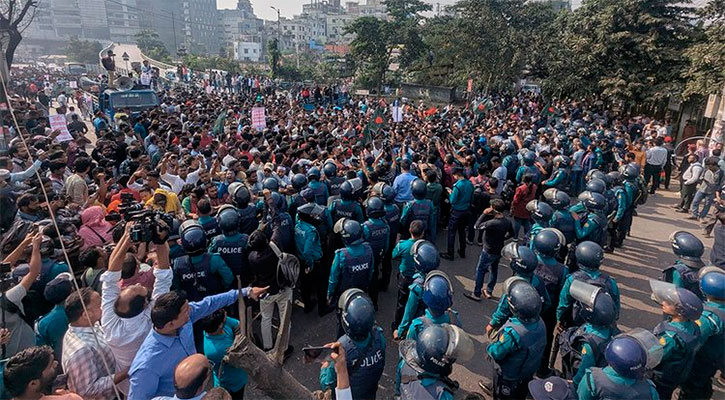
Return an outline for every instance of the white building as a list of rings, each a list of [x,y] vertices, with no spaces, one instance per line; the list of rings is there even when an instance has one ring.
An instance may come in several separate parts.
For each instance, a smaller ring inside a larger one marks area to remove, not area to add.
[[[260,36],[250,36],[246,38],[242,37],[243,41],[237,41],[233,43],[233,52],[234,60],[245,62],[259,62],[263,61],[263,44]]]

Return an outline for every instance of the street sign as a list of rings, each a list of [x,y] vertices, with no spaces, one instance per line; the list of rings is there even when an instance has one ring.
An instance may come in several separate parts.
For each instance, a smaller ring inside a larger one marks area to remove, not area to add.
[[[125,51],[122,55],[122,59],[125,61],[129,61],[130,57]]]

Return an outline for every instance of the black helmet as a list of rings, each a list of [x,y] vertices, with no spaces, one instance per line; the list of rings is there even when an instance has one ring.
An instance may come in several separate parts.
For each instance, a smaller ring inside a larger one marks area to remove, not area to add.
[[[367,199],[365,203],[365,207],[366,211],[368,217],[373,218],[380,218],[386,215],[384,202],[377,196],[374,196]]]
[[[349,179],[343,182],[340,186],[340,195],[342,199],[353,200],[357,198],[362,192],[363,185],[362,184],[362,180],[359,178],[355,178],[353,179]]]
[[[568,156],[564,155],[559,155],[554,158],[553,163],[561,168],[565,168],[569,167],[571,163],[571,159]]]
[[[607,174],[607,175],[611,181],[611,185],[614,186],[618,186],[622,184],[623,178],[620,172],[616,171],[612,171]]]
[[[274,192],[277,192],[279,188],[279,184],[278,180],[272,177],[268,177],[270,178],[266,178],[263,182],[263,188]]]
[[[393,204],[395,199],[396,193],[393,187],[389,185],[385,185],[382,189],[382,197],[386,204]]]
[[[469,335],[460,328],[449,324],[430,324],[422,330],[415,342],[405,340],[401,345],[401,353],[406,361],[413,358],[423,371],[445,377],[451,373],[453,364],[457,361],[465,361],[471,358],[474,353],[473,343]]]
[[[699,271],[700,283],[700,287],[701,291],[705,296],[709,296],[721,300],[725,299],[725,271],[721,268],[713,266],[703,268]]]
[[[625,180],[632,180],[636,179],[639,175],[639,170],[638,166],[632,163],[630,163],[620,168],[620,172]]]
[[[525,275],[531,275],[538,265],[538,260],[534,252],[529,247],[512,242],[505,246],[502,251],[502,255],[510,257],[510,267],[515,273]]]
[[[427,186],[425,182],[421,179],[416,179],[411,183],[411,187],[412,193],[414,198],[420,200],[424,199],[427,193]]]
[[[543,256],[548,257],[555,257],[563,246],[567,245],[566,239],[562,232],[555,228],[544,228],[533,239],[534,250]]]
[[[334,225],[334,232],[340,234],[342,238],[345,245],[347,246],[361,243],[363,241],[362,232],[362,226],[358,221],[351,219],[344,218],[340,218]]]
[[[586,190],[593,193],[603,194],[606,190],[606,184],[604,180],[599,178],[592,178],[586,183],[585,190]]]
[[[586,321],[593,325],[602,326],[610,326],[617,318],[616,310],[614,300],[606,291],[599,287],[580,280],[572,280],[570,288],[570,294],[575,300],[579,302],[579,315]]]
[[[538,321],[542,307],[542,302],[541,297],[537,290],[527,281],[520,277],[512,277],[507,279],[504,285],[505,292],[507,296],[508,305],[513,315],[525,324],[532,323]]]
[[[639,379],[643,377],[646,370],[647,362],[647,352],[637,340],[626,335],[618,335],[610,342],[605,351],[605,357],[607,364],[621,376],[632,379]]]
[[[701,268],[704,264],[701,259],[704,252],[704,244],[697,237],[690,233],[685,231],[675,231],[670,236],[670,240],[673,252],[685,265],[694,268]]]
[[[321,177],[319,168],[317,167],[313,167],[308,170],[306,175],[307,175],[308,180],[318,180],[319,182],[320,177]]]
[[[201,224],[195,220],[188,220],[181,224],[179,233],[181,240],[181,245],[188,256],[195,256],[203,254],[207,248],[207,236]]]
[[[537,200],[530,200],[526,206],[526,210],[530,212],[531,216],[534,221],[539,222],[547,223],[550,221],[554,211],[550,205],[544,202]]]
[[[375,310],[372,301],[362,290],[355,288],[345,290],[338,301],[338,307],[341,313],[341,322],[344,332],[354,341],[362,341],[366,339],[370,333],[375,323]]]
[[[229,192],[231,196],[236,207],[241,208],[246,208],[251,200],[251,195],[249,190],[243,183],[235,182],[229,185]]]
[[[562,210],[566,208],[570,203],[570,199],[569,195],[565,192],[555,188],[549,188],[544,191],[543,195],[545,200],[550,206],[556,210]]]
[[[575,251],[575,256],[577,264],[580,268],[588,270],[598,270],[604,258],[604,253],[602,247],[598,244],[592,241],[585,241],[578,244]]]
[[[439,267],[440,263],[440,258],[439,253],[435,247],[431,242],[421,239],[415,242],[411,248],[411,255],[412,255],[416,270],[425,274]]]
[[[223,234],[227,235],[231,235],[238,232],[240,221],[240,216],[237,210],[234,206],[228,204],[221,206],[216,215],[217,223]]]
[[[285,212],[287,208],[287,203],[285,197],[277,192],[272,192],[266,202],[270,208],[274,210],[277,213]]]
[[[524,164],[529,165],[533,165],[536,159],[536,155],[537,154],[532,151],[526,151],[523,155],[523,160]]]
[[[291,180],[291,184],[295,190],[296,191],[298,192],[302,190],[307,184],[307,179],[303,174],[299,173],[292,176]]]
[[[605,210],[608,204],[606,198],[601,194],[593,192],[582,192],[582,194],[587,193],[589,194],[584,197],[583,202],[588,211],[601,212]]]
[[[652,292],[653,299],[659,304],[667,303],[675,307],[677,313],[688,320],[693,321],[697,320],[700,316],[703,310],[703,304],[701,299],[691,291],[681,287],[678,287],[671,283],[650,279],[649,281]]]
[[[322,169],[324,174],[327,178],[331,178],[336,176],[337,172],[337,167],[335,163],[331,162],[326,162],[328,163],[325,163]]]
[[[593,179],[599,179],[604,180],[605,173],[597,169],[593,169],[589,171],[588,171],[585,177],[585,181],[588,182]]]
[[[297,214],[300,219],[301,220],[314,225],[319,225],[322,221],[324,217],[325,208],[313,202],[307,203],[297,208]]]
[[[442,315],[445,311],[451,307],[453,303],[453,289],[449,277],[444,272],[437,270],[433,270],[428,273],[424,281],[423,288],[422,299],[424,303],[434,316]]]

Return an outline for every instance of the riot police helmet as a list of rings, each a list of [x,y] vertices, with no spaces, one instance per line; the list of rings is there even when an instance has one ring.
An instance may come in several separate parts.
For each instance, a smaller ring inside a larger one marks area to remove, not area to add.
[[[516,277],[511,277],[512,282],[506,286],[507,292],[507,299],[509,308],[513,315],[523,323],[528,324],[538,321],[542,307],[542,302],[541,297],[537,290],[528,282],[522,279],[516,279]]]
[[[653,299],[659,304],[664,306],[668,305],[674,307],[676,313],[690,321],[694,321],[699,318],[703,310],[703,304],[701,299],[694,293],[684,288],[678,287],[671,283],[650,279],[649,281],[652,292]]]
[[[435,246],[430,242],[426,240],[420,239],[415,242],[411,248],[411,252],[416,270],[424,274],[438,268],[440,264],[440,258],[439,253]]]
[[[181,239],[181,245],[188,256],[195,256],[203,254],[207,248],[207,238],[206,233],[201,224],[195,220],[188,220],[183,222],[180,226],[179,234]]]
[[[550,205],[545,202],[537,200],[530,200],[526,206],[526,210],[529,211],[531,216],[534,221],[541,223],[548,223],[553,215],[554,210]]]
[[[384,203],[380,197],[372,196],[365,201],[365,208],[368,218],[379,218],[384,217],[386,213],[384,207],[385,207]]]
[[[227,235],[231,235],[238,232],[239,227],[240,223],[240,216],[237,210],[234,206],[226,204],[228,205],[221,206],[216,215],[217,223],[223,234]]]
[[[529,247],[512,242],[503,247],[502,254],[510,258],[510,267],[515,273],[528,276],[532,275],[538,264],[538,260],[534,252]]]
[[[320,169],[317,167],[312,167],[307,171],[306,175],[308,180],[312,181],[313,180],[319,181],[321,177]]]
[[[721,300],[725,300],[725,271],[718,267],[711,266],[701,269],[699,274],[700,278],[700,288],[703,294],[706,296]]]
[[[555,257],[559,252],[563,246],[566,246],[566,239],[562,232],[555,228],[544,228],[533,239],[534,250],[539,254],[546,257]]]
[[[297,208],[297,214],[300,219],[305,222],[315,225],[319,225],[322,221],[324,217],[325,208],[313,202],[309,202]]]
[[[363,241],[362,225],[357,221],[352,219],[345,218],[341,218],[334,224],[334,232],[341,235],[344,244],[347,246],[358,244]]]
[[[526,151],[523,155],[522,159],[523,159],[524,164],[528,165],[529,166],[533,165],[536,160],[536,153],[532,151]]]
[[[322,169],[322,170],[324,174],[328,179],[331,178],[335,177],[337,174],[337,167],[335,163],[331,162],[326,162],[328,163],[325,163]]]
[[[549,188],[544,191],[543,195],[544,199],[550,206],[556,210],[564,210],[569,205],[571,200],[568,194],[565,192],[555,188]]]
[[[246,208],[249,204],[251,200],[251,194],[248,188],[244,184],[237,182],[235,182],[229,185],[229,192],[233,200],[236,207],[241,208]]]
[[[599,287],[580,280],[572,280],[570,288],[570,295],[577,301],[580,306],[580,311],[579,315],[586,321],[597,326],[610,326],[617,318],[616,307],[613,299],[606,291]]]
[[[603,178],[592,178],[587,182],[585,186],[585,190],[594,193],[603,194],[606,190],[606,184]],[[604,174],[601,175],[604,176]]]
[[[362,180],[359,178],[345,180],[340,186],[340,195],[342,199],[351,200],[355,200],[362,192],[363,185],[362,184]]]
[[[427,187],[426,182],[421,179],[415,179],[411,184],[411,189],[414,199],[421,200],[425,198],[427,193]]]
[[[585,241],[578,244],[575,250],[575,256],[577,264],[581,269],[592,271],[598,270],[604,258],[604,253],[602,247],[598,244],[592,241]]]
[[[273,192],[277,192],[279,189],[279,181],[273,177],[268,177],[270,178],[266,178],[263,182],[263,189],[265,189],[269,190]]]
[[[452,371],[452,365],[457,361],[467,361],[473,356],[474,352],[473,342],[467,333],[460,328],[456,326],[448,324],[431,324],[424,328],[419,335],[414,345],[415,356],[417,363],[426,372],[442,376],[448,376]],[[406,344],[401,352],[405,355],[410,354],[406,350],[411,347]],[[410,357],[405,357],[406,360]]]
[[[638,341],[631,337],[624,335],[618,335],[610,342],[605,351],[605,359],[608,365],[620,375],[626,378],[633,379],[641,379],[646,371],[647,361],[647,354],[645,350]]]
[[[340,316],[341,324],[345,333],[354,341],[360,342],[365,340],[371,332],[375,322],[375,311],[374,306],[370,298],[361,290],[357,288],[346,289],[341,296],[338,302],[338,307],[340,310]]]
[[[295,191],[300,192],[307,184],[307,179],[304,174],[298,173],[291,178],[291,184]]]
[[[453,288],[450,279],[443,271],[437,270],[432,270],[426,276],[423,286],[422,300],[433,316],[440,316],[453,305]]]
[[[683,231],[675,231],[670,236],[670,241],[672,249],[675,255],[686,265],[693,268],[701,268],[704,264],[701,259],[701,258],[704,253],[704,245],[701,240],[689,232]]]

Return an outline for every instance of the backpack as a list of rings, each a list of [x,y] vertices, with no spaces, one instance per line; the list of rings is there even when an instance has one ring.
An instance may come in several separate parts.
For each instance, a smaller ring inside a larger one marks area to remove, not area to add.
[[[278,258],[277,270],[276,277],[278,285],[283,288],[287,287],[294,288],[299,277],[300,273],[300,263],[297,257],[288,253],[282,252],[276,244],[272,240],[268,244]]]

